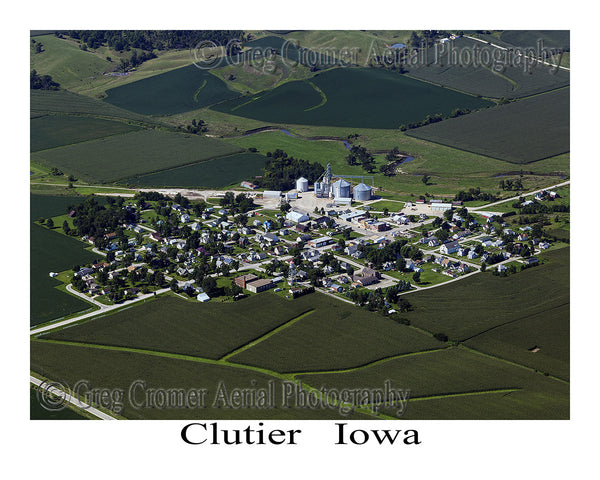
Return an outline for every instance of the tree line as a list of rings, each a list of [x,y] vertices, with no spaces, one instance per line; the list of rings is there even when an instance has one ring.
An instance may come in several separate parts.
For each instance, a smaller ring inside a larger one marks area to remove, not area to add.
[[[200,41],[212,41],[219,45],[225,46],[229,41],[237,39],[241,41],[245,40],[244,32],[240,30],[70,30],[62,33],[84,43],[90,48],[95,49],[103,46],[107,46],[119,52],[130,50],[134,48],[146,51],[158,50],[183,49],[189,48]]]
[[[268,152],[265,164],[263,177],[254,181],[259,187],[274,190],[289,190],[296,187],[295,180],[302,176],[312,183],[318,180],[325,170],[321,164],[289,156],[286,152],[277,148],[274,152]]]
[[[30,89],[53,90],[59,90],[60,84],[54,81],[50,75],[39,75],[34,68],[30,73]]]

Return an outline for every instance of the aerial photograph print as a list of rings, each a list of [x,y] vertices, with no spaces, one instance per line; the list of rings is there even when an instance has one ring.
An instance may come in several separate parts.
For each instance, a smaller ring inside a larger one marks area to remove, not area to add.
[[[30,30],[30,117],[29,178],[30,282],[29,395],[31,420],[335,420],[570,420],[570,30],[443,30]]]

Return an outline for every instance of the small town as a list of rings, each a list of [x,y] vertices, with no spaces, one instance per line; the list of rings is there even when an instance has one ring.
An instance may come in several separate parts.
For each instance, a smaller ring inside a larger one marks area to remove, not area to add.
[[[329,167],[321,180],[309,189],[308,181],[303,176],[296,181],[296,189],[289,191],[257,191],[251,182],[242,182],[241,187],[250,191],[189,191],[170,196],[154,191],[141,191],[131,198],[107,197],[108,204],[102,205],[92,196],[63,216],[38,220],[42,225],[58,227],[62,221],[62,232],[92,245],[99,258],[95,263],[76,265],[66,272],[49,272],[50,276],[67,283],[67,290],[106,310],[129,302],[170,291],[190,301],[233,301],[271,289],[289,299],[317,290],[340,300],[378,311],[384,315],[397,315],[410,307],[403,294],[434,287],[491,269],[495,275],[507,276],[538,264],[537,254],[550,248],[556,239],[549,239],[533,215],[530,224],[514,225],[510,223],[511,213],[493,212],[493,205],[465,208],[459,200],[417,198],[412,202],[381,200],[374,188],[362,182],[352,185],[353,178],[334,180]],[[507,203],[518,210],[535,212],[536,205],[550,204],[561,195],[546,188]]]

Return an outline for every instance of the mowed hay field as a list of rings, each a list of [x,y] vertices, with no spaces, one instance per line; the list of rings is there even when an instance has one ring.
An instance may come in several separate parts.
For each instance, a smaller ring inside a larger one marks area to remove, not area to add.
[[[157,125],[159,122],[148,117],[122,109],[108,103],[89,97],[63,90],[55,91],[50,91],[30,90],[30,108],[31,116],[36,116],[47,113],[62,113],[78,115],[84,115],[105,118],[123,119],[145,124]]]
[[[200,187],[215,188],[220,188],[246,180],[250,180],[255,177],[262,174],[267,157],[256,153],[240,153],[191,165],[127,179],[125,182],[133,186],[146,187],[183,187],[196,188]]]
[[[107,90],[107,96],[103,101],[137,113],[149,115],[169,115],[199,109],[240,95],[230,90],[222,80],[208,71],[199,69],[194,65],[190,65]]]
[[[36,69],[38,73],[51,75],[54,81],[58,82],[62,88],[81,88],[90,82],[90,77],[102,77],[103,72],[112,69],[112,64],[105,58],[90,51],[83,51],[75,41],[59,38],[52,34],[35,37],[36,41],[42,42],[43,52],[30,55],[31,68]]]
[[[80,116],[58,115],[46,115],[30,119],[30,151],[37,151],[86,141],[130,132],[141,129],[139,126],[131,125],[121,122]]]
[[[521,57],[516,57],[511,63],[505,51],[478,41],[463,37],[443,45],[436,45],[428,51],[428,65],[408,66],[409,76],[442,85],[475,95],[480,95],[485,97],[513,99],[538,94],[570,85],[570,72],[558,70],[540,63],[528,69],[526,65],[518,62]],[[498,59],[495,66],[493,62],[494,57]]]
[[[87,182],[110,182],[128,178],[137,175],[200,162],[238,152],[242,149],[222,141],[195,135],[152,130],[144,130],[34,153],[31,156],[31,161],[46,166],[54,166]]]
[[[188,357],[172,357],[145,352],[59,344],[34,340],[30,344],[30,358],[31,370],[44,373],[47,377],[72,387],[83,379],[90,381],[90,388],[118,389],[123,392],[122,403],[123,410],[119,409],[118,401],[111,405],[118,414],[128,419],[226,419],[239,420],[244,419],[269,420],[288,419],[292,417],[296,419],[368,419],[366,415],[356,413],[343,417],[334,409],[282,408],[282,377],[266,372]],[[227,396],[234,389],[268,389],[270,381],[275,395],[275,408],[219,408],[212,403],[218,399],[218,391],[220,384]],[[183,408],[160,408],[159,396],[154,397],[148,392],[152,390],[182,389],[186,391],[206,389],[205,408],[199,407],[195,396],[190,395],[188,404],[182,399]],[[153,397],[158,400],[153,404]]]
[[[274,89],[221,103],[210,108],[221,112],[270,122],[315,125],[393,129],[404,123],[423,120],[429,114],[448,114],[457,107],[475,109],[493,105],[490,101],[418,81],[388,70],[360,68],[337,68],[317,74],[309,80],[288,82]]]
[[[518,418],[541,419],[569,418],[569,386],[563,382],[544,376],[529,369],[495,359],[461,347],[455,347],[436,351],[404,356],[377,363],[363,368],[346,371],[298,375],[299,379],[316,388],[383,388],[384,383],[389,380],[393,388],[411,390],[406,417],[416,419],[426,418],[445,419],[465,418],[474,419]],[[472,410],[463,402],[464,410],[458,413],[454,404],[447,410],[445,399],[468,399],[475,395],[482,400],[478,408]],[[421,414],[420,406],[437,398],[437,413]],[[398,417],[397,408],[382,408],[383,413]],[[503,394],[491,404],[485,403],[489,395]]]
[[[560,90],[536,96],[464,116],[447,120],[408,131],[407,135],[517,164],[525,164],[568,152],[570,148],[570,88]]]

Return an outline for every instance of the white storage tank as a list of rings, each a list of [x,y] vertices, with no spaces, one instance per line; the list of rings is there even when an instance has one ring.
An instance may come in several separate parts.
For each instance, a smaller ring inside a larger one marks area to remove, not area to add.
[[[339,179],[339,180],[333,183],[333,194],[335,198],[346,198],[350,197],[350,190],[351,184],[347,181],[343,179]]]
[[[372,191],[371,187],[363,183],[360,183],[354,187],[353,192],[353,199],[356,201],[366,201],[371,199],[372,195]]]
[[[305,177],[300,177],[296,182],[296,190],[299,192],[307,192],[308,190],[308,181]]]

